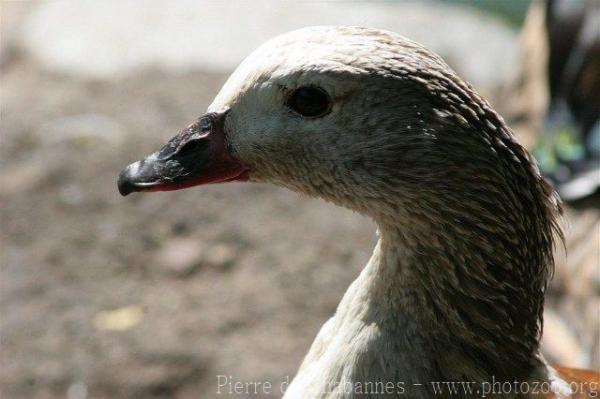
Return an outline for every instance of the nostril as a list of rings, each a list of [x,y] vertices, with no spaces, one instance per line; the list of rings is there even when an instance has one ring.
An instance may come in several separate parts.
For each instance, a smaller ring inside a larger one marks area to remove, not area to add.
[[[207,142],[206,140],[191,140],[186,143],[177,151],[177,155],[182,156],[186,156],[195,152],[199,151],[206,146]]]

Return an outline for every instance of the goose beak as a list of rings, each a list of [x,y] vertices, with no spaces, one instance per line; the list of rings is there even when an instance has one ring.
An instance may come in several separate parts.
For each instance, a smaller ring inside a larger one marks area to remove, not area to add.
[[[205,115],[182,131],[168,142],[161,150],[145,158],[126,167],[120,174],[118,180],[118,188],[121,195],[125,196],[133,192],[148,191],[166,191],[177,190],[193,186],[214,183],[233,181],[244,181],[248,179],[248,167],[230,155],[225,141],[224,124],[225,114],[210,113]]]

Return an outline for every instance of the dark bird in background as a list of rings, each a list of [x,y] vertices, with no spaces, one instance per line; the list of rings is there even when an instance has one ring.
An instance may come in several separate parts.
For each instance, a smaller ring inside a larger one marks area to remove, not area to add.
[[[543,174],[555,187],[565,202],[577,200],[595,193],[600,185],[600,0],[548,0],[545,4],[545,39],[547,47],[546,67],[548,91],[548,104],[538,140],[534,148],[534,154],[538,161]]]

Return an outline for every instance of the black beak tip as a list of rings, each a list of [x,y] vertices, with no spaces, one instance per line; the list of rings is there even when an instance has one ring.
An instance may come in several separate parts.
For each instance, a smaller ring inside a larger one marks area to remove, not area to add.
[[[118,182],[118,188],[119,192],[122,196],[126,196],[132,192],[136,191],[135,186],[131,179],[130,172],[130,167],[126,167],[119,175]]]

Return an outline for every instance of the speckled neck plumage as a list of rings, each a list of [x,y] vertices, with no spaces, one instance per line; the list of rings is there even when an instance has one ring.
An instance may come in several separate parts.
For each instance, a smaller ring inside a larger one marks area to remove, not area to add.
[[[322,329],[306,357],[285,398],[347,397],[330,387],[367,382],[402,383],[402,398],[430,398],[436,395],[430,383],[442,381],[458,381],[489,383],[493,381],[537,383],[551,381],[546,364],[539,354],[539,343],[544,292],[551,263],[535,264],[536,248],[519,248],[520,239],[498,237],[508,233],[498,228],[492,236],[464,227],[476,222],[465,219],[455,224],[444,224],[432,219],[409,228],[403,222],[401,226],[380,224],[380,238],[369,263],[347,291],[339,305],[335,315]],[[520,398],[529,396],[507,391],[497,396],[489,394],[490,398]],[[536,232],[533,228],[523,240],[534,245]],[[521,229],[520,224],[509,229],[513,235]],[[458,393],[452,397],[471,397]],[[327,397],[323,392],[335,392]]]
[[[374,219],[379,223],[381,235],[376,265],[371,265],[372,278],[368,289],[373,295],[367,303],[379,314],[378,326],[396,330],[389,335],[410,368],[402,377],[433,381],[526,381],[543,378],[539,350],[545,289],[553,268],[553,237],[559,230],[556,224],[557,205],[550,189],[540,177],[528,154],[513,138],[501,119],[482,100],[467,92],[471,97],[469,102],[464,101],[460,110],[450,102],[437,105],[438,123],[446,118],[466,118],[468,129],[479,128],[476,134],[463,133],[463,141],[458,147],[453,136],[437,134],[437,138],[460,162],[455,169],[450,162],[446,169],[430,175],[421,190],[410,190],[417,195],[410,199],[411,205],[406,205],[405,192],[397,198],[397,204],[390,203],[380,208],[386,210]],[[478,153],[471,139],[488,141],[494,155]],[[392,209],[401,209],[395,216]]]
[[[493,376],[502,380],[528,380],[540,366],[539,351],[545,288],[553,269],[553,244],[555,233],[561,234],[556,221],[558,207],[551,188],[541,179],[530,156],[516,141],[500,117],[462,81],[449,76],[427,78],[436,119],[427,124],[428,128],[438,125],[448,130],[443,134],[437,134],[438,146],[454,154],[445,169],[429,176],[419,196],[398,220],[380,220],[383,253],[392,258],[399,247],[404,255],[398,258],[397,273],[386,276],[391,280],[396,276],[395,287],[402,287],[405,309],[411,310],[427,342],[427,351],[441,377],[460,380],[469,377]],[[428,193],[427,185],[436,186],[435,193]],[[486,143],[489,152],[480,151],[482,142]],[[448,118],[456,122],[452,127],[448,126]],[[456,135],[460,135],[461,143],[456,145]]]

